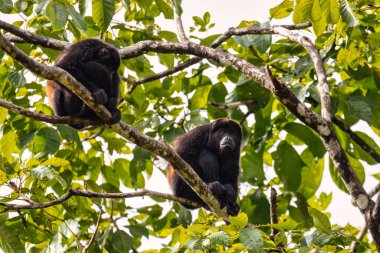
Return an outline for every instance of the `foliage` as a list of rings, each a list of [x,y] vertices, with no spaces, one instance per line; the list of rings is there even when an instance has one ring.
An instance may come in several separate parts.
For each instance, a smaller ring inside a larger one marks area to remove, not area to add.
[[[260,252],[284,248],[307,252],[314,250],[329,252],[345,252],[359,230],[351,226],[341,227],[331,224],[325,211],[331,200],[331,196],[323,193],[316,197],[324,171],[326,150],[317,135],[303,124],[275,99],[272,94],[236,70],[205,59],[201,64],[155,81],[138,85],[132,92],[128,92],[130,84],[122,82],[121,92],[123,101],[120,105],[123,121],[151,137],[169,142],[176,136],[194,127],[221,117],[227,117],[242,123],[244,134],[241,162],[242,171],[240,181],[245,189],[238,200],[243,211],[228,224],[203,209],[192,213],[180,207],[177,203],[155,199],[158,203],[137,208],[132,199],[107,199],[103,201],[76,196],[61,204],[42,209],[0,213],[0,248],[6,252],[43,252],[49,249],[54,252],[78,252],[92,238],[101,206],[102,218],[89,252],[127,252],[140,247],[145,238],[168,238],[161,249],[147,250],[143,252]],[[144,188],[154,170],[165,172],[163,166],[155,163],[155,155],[131,144],[107,128],[95,138],[90,137],[100,130],[76,131],[67,126],[46,124],[0,108],[0,190],[7,193],[0,198],[0,212],[4,210],[2,204],[21,198],[40,203],[50,201],[64,194],[71,188],[85,189],[97,192],[118,192]],[[295,24],[311,22],[316,45],[324,60],[330,88],[334,114],[350,127],[360,121],[366,122],[376,134],[380,134],[380,78],[379,15],[373,1],[303,0],[285,0],[269,11],[272,18],[281,19],[291,16]],[[75,0],[0,0],[0,12],[18,14],[26,18],[12,25],[43,36],[71,42],[90,37],[98,37],[118,47],[129,46],[143,40],[178,41],[176,34],[159,26],[159,19],[173,19],[174,14],[171,0],[103,0],[97,1]],[[232,37],[220,47],[259,67],[271,66],[273,74],[289,85],[300,100],[320,114],[320,98],[316,88],[315,69],[310,57],[302,47],[286,39],[257,34]],[[33,111],[53,115],[52,109],[47,105],[42,78],[34,76],[1,50],[0,81],[0,95],[3,99]],[[151,53],[122,61],[119,73],[128,78],[146,77],[155,73],[155,63],[170,69],[189,59],[188,55]],[[365,168],[361,163],[376,164],[375,160],[343,131],[335,127],[336,132],[360,179],[365,181]],[[217,36],[208,33],[213,26],[211,14],[207,12],[202,17],[194,16],[190,34],[192,41],[208,46]],[[15,44],[25,53],[43,63],[52,64],[59,52],[51,49],[28,44]],[[268,193],[271,186],[278,189],[278,224],[270,224]],[[269,27],[271,22],[242,21],[237,27]],[[254,99],[254,103],[221,109],[211,103],[226,104]],[[329,168],[334,181],[340,189],[347,191],[331,162]],[[379,153],[380,149],[365,132],[357,133]],[[360,243],[358,250],[369,251],[376,249],[367,239]],[[278,233],[271,237],[271,228],[277,229]],[[180,1],[173,1],[176,6],[180,6]]]

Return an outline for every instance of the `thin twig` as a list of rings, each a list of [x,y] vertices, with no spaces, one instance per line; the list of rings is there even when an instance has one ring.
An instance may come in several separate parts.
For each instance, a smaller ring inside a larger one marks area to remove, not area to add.
[[[348,127],[345,125],[343,121],[336,116],[335,115],[332,119],[332,122],[337,125],[340,129],[347,133],[353,141],[354,141],[366,152],[374,159],[379,163],[380,163],[380,154],[363,140],[363,139]]]
[[[94,202],[98,207],[99,208],[98,217],[94,232],[89,241],[83,248],[82,253],[86,253],[89,248],[93,243],[95,239],[97,232],[98,232],[101,221],[103,211],[102,208],[103,198],[100,205],[98,205],[94,200]]]
[[[197,203],[187,199],[164,193],[143,189],[139,191],[128,193],[100,193],[88,191],[87,190],[69,189],[69,191],[62,196],[52,201],[47,202],[43,203],[15,204],[7,203],[0,203],[0,205],[4,207],[3,212],[12,210],[35,209],[42,209],[46,208],[63,203],[69,199],[73,196],[80,196],[90,198],[108,198],[113,199],[130,198],[147,196],[152,197],[161,198],[178,202],[184,204],[196,207],[200,207],[201,206]]]
[[[257,103],[257,101],[253,99],[249,99],[251,100],[238,101],[236,102],[226,103],[224,104],[211,101],[207,103],[209,103],[209,104],[223,110],[224,109],[234,108],[238,107],[242,105],[249,105]]]
[[[359,233],[355,241],[352,242],[350,246],[351,250],[350,248],[350,253],[354,253],[355,252],[357,247],[359,243],[360,242],[362,241],[368,230],[368,228],[366,224],[364,226]]]
[[[370,197],[372,197],[377,193],[380,191],[380,183],[378,183],[374,188],[370,190],[368,194],[369,194]]]

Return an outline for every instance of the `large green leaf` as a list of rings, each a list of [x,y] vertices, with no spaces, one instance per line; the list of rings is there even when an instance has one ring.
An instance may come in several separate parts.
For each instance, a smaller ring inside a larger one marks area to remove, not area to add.
[[[19,253],[26,252],[24,245],[22,244],[16,231],[7,226],[6,225],[5,223],[8,219],[8,214],[4,213],[0,215],[0,249],[1,249],[6,253]]]
[[[0,0],[0,12],[7,13],[11,13],[12,11],[13,5],[12,0]]]
[[[290,15],[293,10],[294,4],[295,3],[291,0],[284,0],[284,1],[279,4],[279,5],[275,7],[270,9],[270,13],[271,17],[278,19],[282,19]]]
[[[286,189],[292,191],[296,191],[300,185],[301,181],[301,175],[302,167],[306,165],[304,163],[295,149],[285,141],[281,141],[278,146],[276,151],[272,153],[275,162],[274,165],[275,170],[281,181],[283,182]]]
[[[324,168],[324,161],[323,157],[316,160],[312,153],[311,153],[309,149],[305,149],[301,154],[301,158],[305,165],[302,169],[301,176],[301,183],[297,191],[301,194],[307,199],[314,196],[320,185],[322,179]]]
[[[349,4],[347,0],[343,0],[341,4],[340,5],[340,11],[343,21],[348,25],[352,27],[358,25],[359,23]]]
[[[272,42],[272,35],[268,34],[266,35],[251,35],[235,36],[234,39],[239,43],[245,47],[248,48],[251,46],[256,47],[261,54],[265,53],[267,49],[268,49]],[[261,24],[257,24],[252,27],[268,28],[270,27],[269,23],[263,23]]]
[[[311,207],[309,207],[308,210],[310,215],[313,219],[314,224],[317,229],[325,230],[330,229],[331,229],[331,225],[329,220],[327,216],[323,213]]]
[[[258,230],[254,228],[244,228],[239,231],[239,238],[240,240],[244,245],[246,247],[254,252],[262,252],[262,247],[264,243],[264,240],[259,230]]]
[[[62,30],[65,26],[67,22],[68,18],[68,9],[66,5],[61,1],[55,0],[51,0],[47,6],[46,9],[46,15],[49,19],[51,22],[54,29],[55,30]]]
[[[53,154],[58,150],[60,143],[59,135],[55,129],[45,127],[37,131],[34,137],[33,142],[33,148],[35,153],[43,152],[49,154]]]
[[[301,140],[302,142],[306,144],[315,157],[316,157],[322,158],[326,151],[322,142],[319,138],[310,128],[305,126],[305,125],[293,122],[285,125],[284,130]]]
[[[113,17],[115,13],[115,0],[92,0],[92,12],[93,18],[95,22],[103,31],[107,30],[107,29],[110,24]]]

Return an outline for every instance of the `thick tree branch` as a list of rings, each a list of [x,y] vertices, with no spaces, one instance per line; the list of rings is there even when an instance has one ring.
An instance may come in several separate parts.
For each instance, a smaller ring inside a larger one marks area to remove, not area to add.
[[[290,30],[295,30],[304,29],[310,27],[312,23],[303,23],[305,24],[287,25],[276,25],[271,28],[252,27],[246,28],[234,28],[232,27],[222,34],[215,40],[211,43],[210,47],[215,48],[219,47],[222,43],[226,41],[233,36],[239,36],[249,34],[274,34],[273,28],[278,27],[282,27],[286,28]],[[131,84],[132,84],[127,93],[132,93],[135,88],[140,84],[150,82],[175,73],[183,70],[193,65],[198,63],[204,59],[199,57],[194,57],[187,61],[182,63],[171,69],[166,70],[149,76],[137,79],[125,78],[124,76],[123,80]]]
[[[38,203],[20,204],[0,203],[0,206],[3,206],[3,212],[12,210],[35,209],[42,209],[46,208],[63,203],[69,199],[74,196],[80,196],[90,198],[106,198],[115,199],[130,198],[148,196],[150,197],[161,198],[178,202],[196,207],[200,207],[199,204],[192,201],[169,194],[143,189],[139,191],[128,193],[100,193],[88,191],[86,190],[70,189],[67,193],[60,197],[52,201],[44,203]]]
[[[44,47],[50,48],[58,50],[62,50],[70,46],[72,44],[71,43],[51,38],[48,37],[35,34],[26,31],[18,28],[12,25],[1,20],[0,21],[0,28],[13,34],[24,40],[23,44],[24,43],[27,42],[33,44],[40,45]],[[21,42],[21,40],[17,39],[15,38],[17,37],[10,37],[13,41],[17,42]]]
[[[91,125],[101,125],[104,123],[97,121],[89,120],[77,118],[66,116],[63,117],[55,116],[48,115],[27,110],[21,107],[6,101],[2,99],[0,99],[0,106],[8,109],[17,114],[20,114],[33,119],[53,124],[80,124],[88,126]]]

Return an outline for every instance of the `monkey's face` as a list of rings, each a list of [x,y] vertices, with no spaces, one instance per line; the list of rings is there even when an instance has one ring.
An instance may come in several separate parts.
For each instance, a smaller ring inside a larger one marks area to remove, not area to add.
[[[120,56],[118,52],[115,48],[109,47],[103,47],[99,49],[97,57],[96,57],[100,63],[105,66],[111,71],[115,71],[119,68],[120,64]]]
[[[229,121],[223,122],[216,122],[213,126],[210,133],[209,144],[216,153],[220,154],[227,154],[234,151],[239,150],[242,136],[240,126],[233,121]]]

